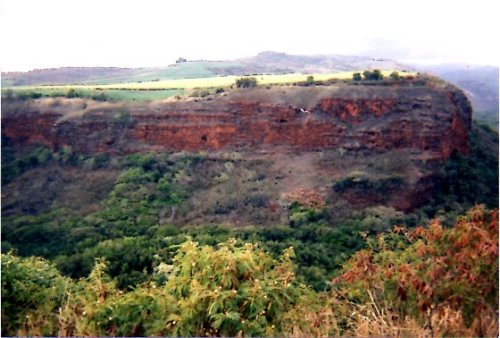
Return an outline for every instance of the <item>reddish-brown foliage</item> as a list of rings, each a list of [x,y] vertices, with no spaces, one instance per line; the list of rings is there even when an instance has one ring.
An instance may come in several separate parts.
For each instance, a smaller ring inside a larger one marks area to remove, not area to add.
[[[488,211],[481,207],[476,207],[460,218],[452,228],[444,228],[437,219],[427,227],[419,227],[404,236],[405,231],[398,227],[398,231],[379,239],[377,247],[357,253],[347,266],[347,271],[333,282],[339,284],[344,284],[359,296],[365,290],[370,290],[403,317],[409,315],[425,323],[428,328],[432,329],[432,322],[446,325],[440,329],[445,333],[453,332],[456,334],[468,332],[476,335],[492,334],[488,328],[495,327],[498,317],[498,210]],[[464,327],[460,328],[449,326],[454,323],[440,320],[440,315],[451,311],[459,313]],[[394,239],[401,241],[405,240],[410,242],[405,249],[394,249],[386,244]]]

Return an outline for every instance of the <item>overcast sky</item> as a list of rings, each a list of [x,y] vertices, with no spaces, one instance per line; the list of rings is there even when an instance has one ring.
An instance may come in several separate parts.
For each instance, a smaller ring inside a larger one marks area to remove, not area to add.
[[[0,60],[2,71],[25,70],[66,66],[115,66],[120,67],[165,66],[172,63],[178,58],[219,60],[250,56],[268,50],[297,54],[333,54],[364,55],[430,63],[445,62],[499,65],[499,0],[456,1],[434,0],[402,1],[376,0],[325,1],[221,0],[132,1],[90,0],[79,1],[61,0],[1,0],[0,10],[1,46]]]

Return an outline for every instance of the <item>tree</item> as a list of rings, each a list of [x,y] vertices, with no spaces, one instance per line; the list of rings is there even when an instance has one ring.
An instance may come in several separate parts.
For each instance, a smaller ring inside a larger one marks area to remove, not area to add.
[[[401,78],[398,72],[397,71],[393,71],[390,75],[390,78],[397,81],[398,80],[402,79]]]
[[[309,86],[310,85],[314,84],[315,80],[314,82],[314,77],[311,75],[309,75],[306,80],[306,82]]]
[[[236,86],[239,88],[249,88],[256,87],[257,85],[257,79],[254,77],[244,77],[236,80]]]
[[[353,81],[361,81],[362,79],[362,77],[360,73],[358,72],[354,73],[353,74]]]
[[[369,80],[376,81],[381,80],[383,79],[383,75],[380,70],[376,69],[372,71],[368,70],[364,71],[363,74],[364,80]]]
[[[373,69],[372,75],[372,79],[375,80],[382,80],[384,77],[380,70],[376,69],[374,71]]]

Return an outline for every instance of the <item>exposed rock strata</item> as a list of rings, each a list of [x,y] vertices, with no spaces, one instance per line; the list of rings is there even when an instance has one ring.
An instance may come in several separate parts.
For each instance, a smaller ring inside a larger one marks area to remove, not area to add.
[[[74,151],[86,153],[104,152],[109,153],[128,153],[138,151],[176,151],[265,150],[282,149],[296,151],[311,151],[334,148],[381,151],[393,149],[408,148],[424,152],[435,158],[447,158],[453,150],[468,153],[468,132],[471,126],[471,107],[463,93],[451,87],[432,88],[428,87],[346,86],[324,87],[284,87],[235,90],[224,96],[219,96],[210,100],[169,102],[146,104],[133,103],[129,105],[89,103],[87,107],[81,107],[73,100],[62,100],[58,105],[50,104],[48,100],[33,101],[25,104],[4,102],[2,112],[2,136],[17,144],[30,144],[39,143],[56,149],[70,145]]]

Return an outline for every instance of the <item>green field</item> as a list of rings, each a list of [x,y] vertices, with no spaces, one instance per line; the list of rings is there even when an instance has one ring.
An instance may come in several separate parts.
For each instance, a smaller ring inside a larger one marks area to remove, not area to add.
[[[164,67],[132,68],[93,67],[87,68],[83,67],[54,69],[50,70],[42,70],[36,71],[32,74],[29,72],[23,75],[14,75],[7,73],[2,73],[1,87],[34,86],[59,85],[83,84],[84,85],[103,85],[120,83],[156,81],[167,80],[182,79],[205,78],[218,76],[218,72],[228,68],[241,68],[245,67],[241,63],[226,61],[193,61],[175,64]]]
[[[117,83],[144,82],[152,82],[160,80],[162,81],[169,80],[202,78],[215,77],[216,73],[211,70],[211,67],[220,68],[236,66],[239,64],[233,63],[223,63],[204,61],[206,62],[201,61],[197,62],[188,62],[175,64],[175,66],[163,68],[144,68],[134,69],[129,75],[123,76],[101,77],[94,77],[85,82],[91,83],[95,85],[100,84],[112,85]]]
[[[90,98],[103,101],[149,101],[165,99],[177,95],[182,95],[186,92],[181,89],[136,90],[124,89],[109,89],[99,90],[95,88],[88,87],[70,88],[56,88],[48,87],[32,88],[28,88],[18,89],[17,88],[13,90],[14,95],[22,97],[22,96],[29,97],[34,94],[39,94],[43,97],[63,97],[67,95],[68,90],[72,88],[75,89],[76,97]],[[2,95],[3,97],[8,89],[2,89]]]
[[[98,85],[94,84],[85,84],[50,86],[22,86],[12,87],[2,90],[2,95],[7,90],[11,90],[15,93],[38,93],[45,97],[64,96],[70,89],[74,89],[80,97],[90,97],[104,93],[108,99],[119,101],[141,101],[156,100],[184,94],[186,90],[190,90],[202,88],[213,88],[228,87],[234,84],[240,76],[212,76],[206,77],[175,79],[156,81],[142,81],[121,83],[105,84]],[[254,75],[260,85],[273,85],[286,84],[306,81],[309,76],[313,76],[314,80],[321,81],[332,79],[346,80],[351,79],[354,72],[336,72],[332,73],[318,73],[310,74],[298,73],[266,75]],[[392,70],[381,71],[385,78],[389,76]],[[194,68],[192,76],[198,74]],[[412,73],[404,73],[408,75],[415,75]],[[204,70],[200,68],[202,74]]]

